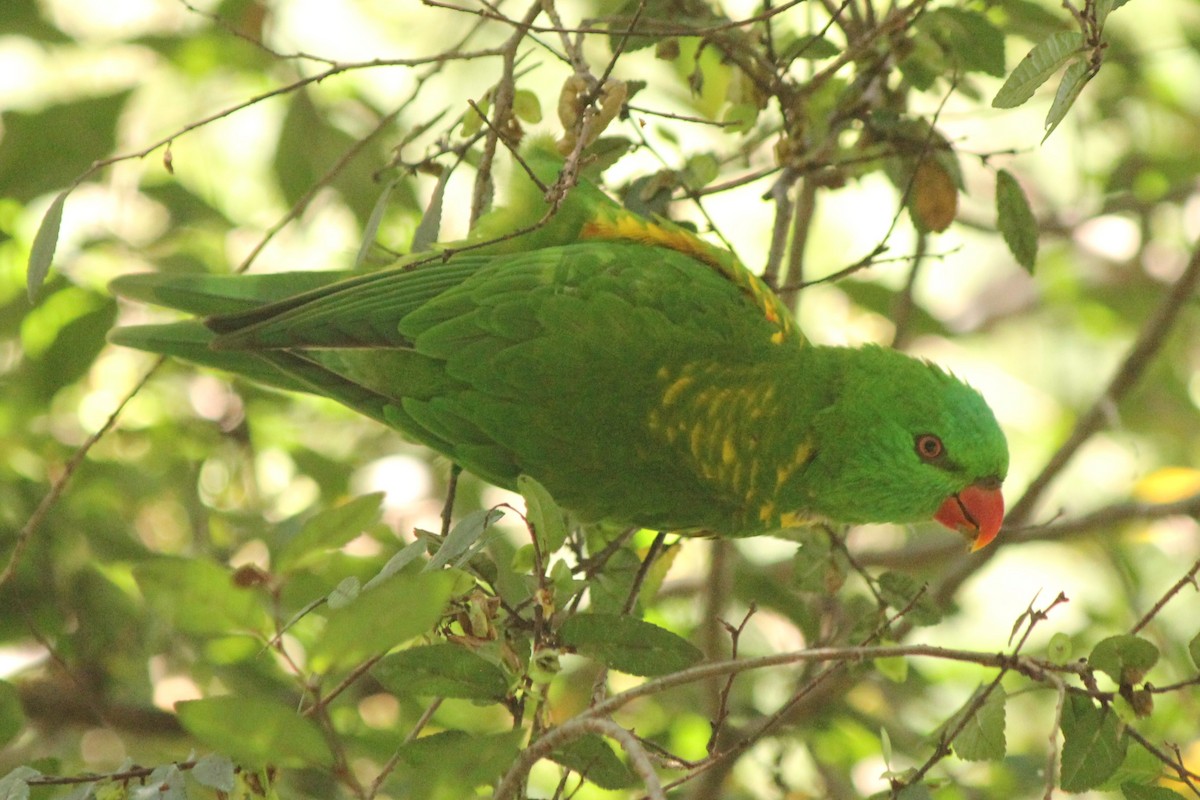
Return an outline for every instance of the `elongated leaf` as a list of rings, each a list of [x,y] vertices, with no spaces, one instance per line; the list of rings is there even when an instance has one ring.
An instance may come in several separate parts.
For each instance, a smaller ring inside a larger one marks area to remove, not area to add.
[[[555,502],[547,490],[538,481],[522,473],[517,479],[517,489],[526,501],[527,520],[532,527],[541,552],[545,555],[552,553],[560,548],[567,537],[567,528],[563,511]]]
[[[1045,123],[1046,131],[1042,140],[1044,142],[1064,118],[1084,87],[1090,79],[1089,65],[1085,60],[1081,59],[1069,65],[1065,71],[1046,119]]]
[[[998,77],[1003,76],[1005,69],[1005,45],[1003,32],[998,28],[982,13],[972,10],[948,6],[931,10],[920,18],[917,25],[939,41],[965,71],[981,72]]]
[[[451,170],[444,170],[439,176],[434,188],[427,206],[415,232],[411,245],[411,252],[416,253],[427,251],[437,241],[442,220],[443,203],[446,187],[451,174]]]
[[[321,511],[306,521],[297,534],[284,544],[277,561],[277,569],[281,572],[287,572],[307,564],[324,552],[338,549],[356,537],[379,518],[384,493],[376,492],[355,498],[338,506]]]
[[[364,589],[371,589],[400,572],[405,566],[414,561],[426,552],[426,544],[420,538],[406,545],[406,546],[392,556],[380,571],[365,584]]]
[[[597,735],[589,734],[572,741],[554,751],[548,758],[553,761],[578,773],[601,788],[610,791],[629,788],[638,784],[638,779],[618,757],[606,740]]]
[[[1189,654],[1194,664],[1200,669],[1200,633],[1199,633],[1190,640],[1188,646]]]
[[[1038,231],[1037,224],[1025,194],[1017,180],[1006,170],[1000,170],[997,175],[995,202],[997,211],[997,226],[1016,261],[1030,273],[1034,270],[1038,248]]]
[[[240,764],[257,766],[270,764],[299,767],[329,764],[331,756],[322,736],[314,723],[300,715],[294,708],[261,697],[249,696],[222,696],[178,703],[175,708],[185,729],[208,747],[231,757]]]
[[[1082,51],[1083,37],[1078,31],[1066,31],[1053,34],[1035,46],[1017,65],[992,101],[992,106],[998,108],[1014,108],[1026,102],[1043,83],[1057,70]]]
[[[1083,792],[1098,786],[1117,770],[1123,762],[1128,742],[1119,719],[1111,709],[1098,707],[1087,697],[1070,695],[1064,706],[1061,724],[1064,740],[1061,756],[1060,786],[1066,792]]]
[[[329,613],[324,634],[311,651],[310,660],[315,668],[322,671],[355,663],[367,657],[387,650],[431,630],[440,619],[456,582],[456,576],[448,571],[410,575],[398,575],[362,594],[353,602]]]
[[[690,643],[673,633],[650,623],[627,616],[612,614],[578,614],[566,621],[560,630],[560,636],[564,645],[619,671],[641,676],[657,676],[681,670],[698,662],[703,654]]]
[[[28,296],[32,302],[44,282],[52,265],[60,232],[64,206],[69,190],[65,190],[56,196],[49,207],[40,224],[31,247],[27,273],[27,290]]]
[[[360,269],[364,263],[368,254],[373,246],[393,191],[399,182],[399,178],[393,178],[384,187],[376,201],[369,216],[363,232],[362,240],[354,261],[353,269]]]
[[[479,509],[464,517],[450,530],[441,546],[425,566],[423,571],[430,572],[439,570],[448,565],[455,566],[462,564],[486,543],[485,534],[489,533],[492,525],[505,514],[501,509]]]
[[[464,647],[447,643],[415,647],[389,655],[372,668],[372,674],[392,693],[402,696],[433,696],[498,701],[504,698],[508,691],[508,680],[500,668]]]
[[[1006,754],[1005,724],[1006,720],[1006,694],[1001,686],[996,686],[989,694],[986,700],[972,715],[970,719],[954,740],[953,749],[958,757],[967,761],[997,761],[1003,759]],[[981,687],[947,725],[954,726],[983,689]]]

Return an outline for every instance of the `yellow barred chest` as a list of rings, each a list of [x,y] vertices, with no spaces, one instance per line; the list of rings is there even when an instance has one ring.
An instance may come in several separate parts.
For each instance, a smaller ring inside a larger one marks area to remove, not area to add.
[[[756,379],[754,374],[721,364],[691,364],[674,371],[662,366],[657,375],[662,384],[661,404],[648,413],[647,427],[650,434],[685,463],[719,495],[743,509],[746,528],[764,529],[798,526],[814,520],[796,508],[780,507],[779,499],[782,488],[809,464],[813,451],[810,441],[781,442],[779,402],[774,384]]]

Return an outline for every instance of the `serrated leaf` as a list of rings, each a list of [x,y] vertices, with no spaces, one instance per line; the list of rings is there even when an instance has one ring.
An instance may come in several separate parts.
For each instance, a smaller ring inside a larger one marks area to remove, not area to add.
[[[306,521],[294,537],[284,543],[276,562],[278,572],[288,572],[307,565],[324,553],[338,549],[355,538],[366,528],[379,519],[384,492],[377,492],[360,496],[342,504],[319,512]]]
[[[1045,120],[1046,131],[1042,139],[1044,143],[1065,116],[1091,77],[1089,64],[1085,60],[1081,59],[1068,66],[1064,73],[1053,102]]]
[[[1025,194],[1019,183],[1011,173],[1002,169],[997,174],[996,192],[997,226],[1011,253],[1019,264],[1032,274],[1034,270],[1038,248],[1038,230],[1037,223]]]
[[[956,755],[966,761],[997,761],[1003,759],[1006,754],[1005,724],[1006,720],[1006,695],[1002,687],[998,685],[991,690],[984,702],[972,715],[953,742],[953,748]],[[984,689],[980,688],[947,725],[947,727],[955,726],[970,706]]]
[[[544,557],[558,550],[566,539],[567,529],[564,513],[546,489],[536,479],[521,473],[517,479],[517,489],[526,502],[526,519],[532,527],[540,550]]]
[[[319,730],[312,721],[302,716],[293,708],[262,697],[246,695],[216,697],[176,703],[176,709],[180,722],[187,731],[208,747],[226,754],[241,764],[259,766],[270,764],[289,767],[304,767],[330,764],[331,755]]]
[[[557,749],[550,754],[549,759],[584,776],[587,780],[603,789],[611,791],[630,788],[638,784],[639,780],[617,756],[605,739],[597,735],[587,734]]]
[[[53,262],[61,226],[64,207],[69,190],[64,190],[57,195],[51,203],[39,226],[32,244],[27,268],[27,293],[31,303],[48,275]]]
[[[456,582],[455,574],[447,571],[409,575],[398,575],[362,594],[353,602],[341,608],[330,610],[323,636],[315,644],[310,653],[310,662],[315,669],[323,671],[352,664],[401,644],[421,634],[429,632],[441,618]]]
[[[227,793],[233,792],[235,785],[235,768],[233,762],[226,755],[219,753],[212,753],[197,760],[191,771],[192,777],[203,785]]]
[[[1119,719],[1113,709],[1097,707],[1089,697],[1069,695],[1064,705],[1061,724],[1064,740],[1061,756],[1060,786],[1066,792],[1083,792],[1098,786],[1117,770],[1123,762],[1128,742]]]
[[[424,800],[428,798],[464,797],[475,796],[471,788],[493,783],[518,756],[526,731],[519,729],[491,734],[471,734],[458,730],[450,730],[423,737],[403,745],[397,752],[406,767],[404,771],[411,793],[404,796],[410,800]]]
[[[243,589],[234,585],[231,570],[204,560],[163,557],[134,566],[133,575],[156,618],[180,630],[199,635],[215,635],[246,630],[261,632],[269,628],[269,620],[259,593],[253,589]]]
[[[673,633],[650,623],[624,615],[587,613],[574,615],[564,623],[559,632],[562,643],[579,653],[619,671],[639,676],[659,676],[684,669],[702,660],[702,653],[690,643]]]
[[[387,656],[372,668],[372,675],[391,692],[400,696],[431,696],[493,701],[500,701],[508,694],[508,681],[502,669],[462,646],[446,643],[410,648]]]
[[[1158,648],[1148,640],[1131,634],[1123,634],[1109,637],[1096,644],[1088,657],[1089,666],[1106,674],[1119,684],[1132,684],[1141,682],[1149,670],[1157,663],[1160,654]]]
[[[477,510],[463,517],[450,531],[437,551],[423,569],[424,572],[434,572],[448,566],[459,566],[486,544],[485,534],[490,534],[493,524],[505,515],[501,509],[492,508]]]
[[[928,11],[917,23],[947,49],[966,72],[980,72],[1002,78],[1005,70],[1005,45],[1004,34],[983,14],[977,11],[955,7],[943,7]]]
[[[904,618],[919,626],[933,625],[940,621],[941,613],[931,599],[928,592],[923,592],[924,584],[912,576],[904,573],[888,572],[879,577],[879,587],[881,595],[890,606],[898,611],[910,606]]]
[[[991,102],[994,108],[1014,108],[1026,102],[1045,81],[1069,60],[1081,53],[1083,46],[1083,37],[1078,31],[1064,31],[1053,34],[1039,43],[1020,61]]]
[[[1150,785],[1144,785],[1133,783],[1126,783],[1121,785],[1121,791],[1125,800],[1184,800],[1182,795],[1166,787]]]

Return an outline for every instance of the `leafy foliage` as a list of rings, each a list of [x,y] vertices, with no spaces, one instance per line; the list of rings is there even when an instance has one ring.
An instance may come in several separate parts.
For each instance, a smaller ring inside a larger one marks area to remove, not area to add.
[[[83,4],[6,0],[0,54],[29,66],[29,80],[0,94],[0,630],[0,798],[368,797],[563,796],[727,796],[1045,797],[1054,790],[1119,792],[1129,800],[1173,799],[1197,783],[1195,705],[1200,649],[1193,610],[1200,503],[1195,259],[1180,240],[1193,234],[1200,110],[1189,93],[1200,35],[1180,4],[1082,3],[763,4],[744,18],[701,0],[501,4],[394,4],[334,20],[356,31],[349,44],[281,4],[231,0],[194,7],[178,2],[126,27]],[[170,362],[158,367],[104,340],[120,312],[103,283],[132,268],[201,273],[384,265],[398,252],[461,236],[503,188],[506,151],[535,129],[556,135],[569,161],[638,212],[666,214],[736,248],[794,307],[812,339],[893,343],[950,362],[987,392],[1013,440],[1009,525],[995,548],[973,555],[929,529],[806,527],[779,541],[716,542],[576,525],[534,481],[521,480],[521,498],[498,494],[373,424],[310,397],[285,395]],[[1071,602],[1029,600],[1039,587]]]

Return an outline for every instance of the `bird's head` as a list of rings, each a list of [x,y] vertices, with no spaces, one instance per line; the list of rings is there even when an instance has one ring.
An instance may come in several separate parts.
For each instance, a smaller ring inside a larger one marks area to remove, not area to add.
[[[836,521],[853,523],[884,522],[901,523],[932,519],[971,538],[973,551],[993,541],[1003,521],[1004,503],[1000,488],[1008,470],[1008,446],[990,408],[976,390],[934,365],[888,349],[869,347],[858,349],[829,348],[836,388],[831,404],[819,413],[815,433],[815,452],[808,482],[812,509]]]

